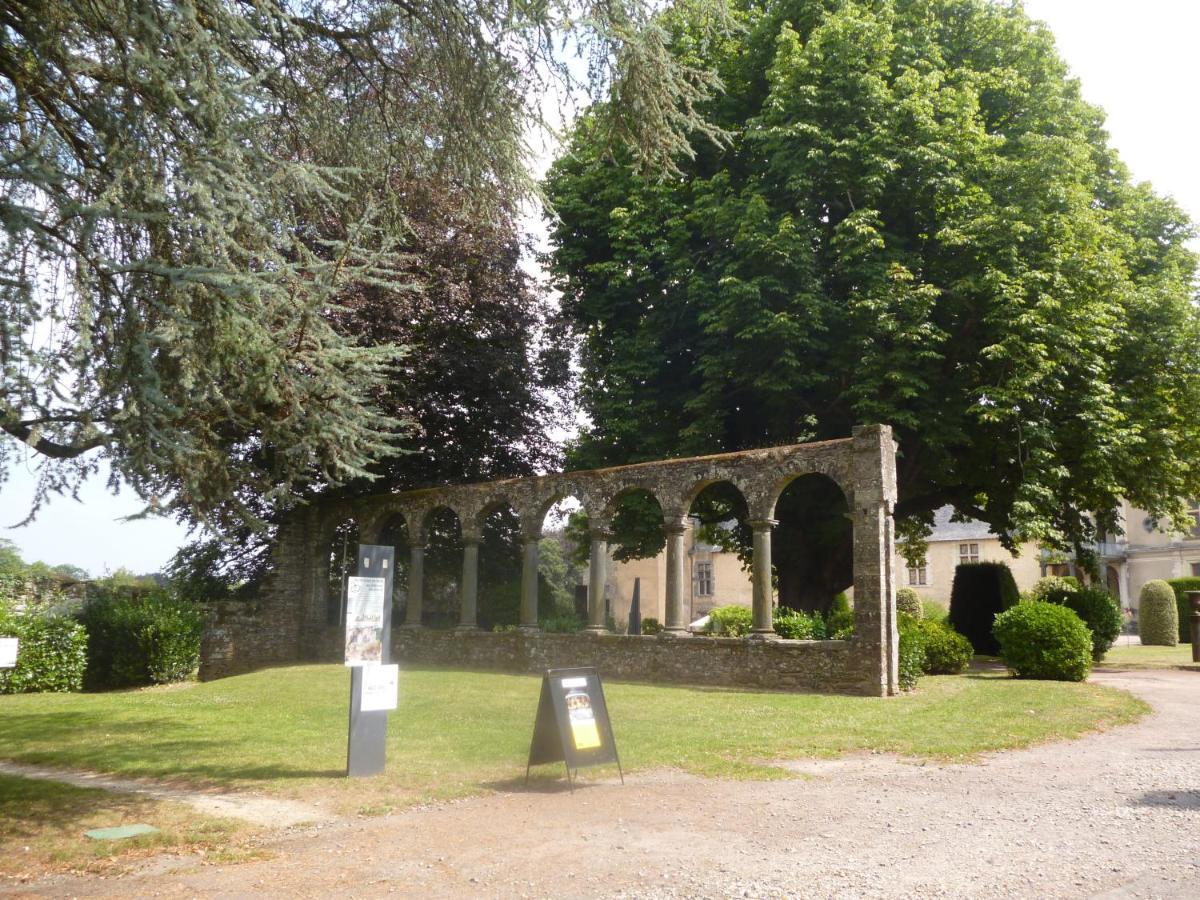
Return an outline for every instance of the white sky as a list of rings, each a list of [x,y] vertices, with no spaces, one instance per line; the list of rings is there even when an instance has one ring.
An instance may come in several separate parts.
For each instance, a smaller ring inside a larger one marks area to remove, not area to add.
[[[1200,55],[1195,51],[1200,34],[1200,4],[1183,0],[1028,0],[1024,4],[1031,17],[1045,21],[1055,34],[1061,53],[1081,82],[1085,98],[1106,110],[1111,141],[1138,179],[1151,181],[1159,193],[1172,195],[1195,220],[1200,221],[1200,125],[1195,103],[1200,94]],[[43,510],[34,524],[16,530],[9,528],[26,515],[35,477],[29,466],[18,466],[0,494],[0,536],[13,540],[26,560],[77,564],[96,574],[123,566],[140,573],[161,568],[185,538],[184,530],[170,520],[119,521],[141,509],[129,492],[114,497],[104,488],[105,478],[96,478],[81,491],[81,504],[62,497]]]

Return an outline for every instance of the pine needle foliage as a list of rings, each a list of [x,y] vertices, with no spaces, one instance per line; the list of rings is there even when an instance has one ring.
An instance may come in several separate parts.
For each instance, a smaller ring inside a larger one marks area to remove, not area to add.
[[[0,440],[0,477],[29,447],[42,464],[35,509],[53,492],[72,491],[105,460],[153,509],[172,510],[218,528],[256,520],[262,507],[372,474],[372,464],[392,452],[407,423],[371,403],[403,351],[393,344],[365,346],[329,323],[350,288],[404,283],[405,197],[388,188],[395,178],[447,178],[472,197],[481,216],[500,203],[535,192],[527,172],[526,135],[546,116],[536,100],[549,84],[619,91],[627,103],[608,119],[608,133],[645,170],[667,171],[690,150],[687,134],[702,124],[694,109],[718,86],[714,76],[669,54],[659,24],[641,0],[479,5],[450,1],[314,0],[51,0],[4,4],[0,22],[0,427],[12,440]],[[718,1],[696,2],[705,32],[729,25]],[[588,61],[580,78],[565,44]]]

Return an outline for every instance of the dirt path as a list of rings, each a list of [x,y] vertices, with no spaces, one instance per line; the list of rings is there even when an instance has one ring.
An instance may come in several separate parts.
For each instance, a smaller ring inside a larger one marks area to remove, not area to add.
[[[1139,693],[1157,710],[1142,723],[1071,742],[997,755],[978,765],[919,765],[876,755],[794,765],[806,777],[774,783],[712,782],[666,772],[627,778],[627,784],[593,783],[569,795],[565,789],[526,794],[517,788],[482,798],[285,833],[271,841],[271,860],[223,868],[180,859],[176,871],[157,871],[112,880],[54,879],[32,888],[33,896],[232,896],[609,897],[1188,897],[1200,897],[1200,675],[1171,671],[1109,673],[1095,680]]]
[[[233,818],[267,827],[284,827],[320,822],[331,818],[331,814],[319,808],[295,801],[241,793],[225,793],[190,790],[162,784],[114,777],[89,772],[39,767],[0,760],[0,773],[34,779],[54,781],[81,787],[184,803],[205,814]]]

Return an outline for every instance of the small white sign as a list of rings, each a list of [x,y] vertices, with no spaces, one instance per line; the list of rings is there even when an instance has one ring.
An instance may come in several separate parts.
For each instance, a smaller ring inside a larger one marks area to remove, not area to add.
[[[14,637],[8,637],[4,638],[0,638],[0,668],[11,668],[16,666],[19,643],[19,639]]]
[[[355,666],[381,662],[386,579],[378,577],[348,577],[347,582],[346,613],[346,637],[345,666]]]
[[[360,712],[393,710],[397,708],[398,694],[398,664],[368,665],[362,667],[362,686]]]

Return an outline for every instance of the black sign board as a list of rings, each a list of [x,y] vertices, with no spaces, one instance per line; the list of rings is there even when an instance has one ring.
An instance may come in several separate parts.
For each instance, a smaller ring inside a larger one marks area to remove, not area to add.
[[[583,767],[615,762],[624,781],[599,674],[595,668],[548,669],[544,675],[527,765],[526,784],[531,766],[561,761],[565,762],[569,783],[572,783],[572,771]]]
[[[351,685],[347,761],[347,776],[354,777],[377,775],[384,771],[388,714],[386,710],[362,710],[364,672],[361,666],[355,665],[351,670]],[[381,631],[381,664],[389,663],[390,657],[390,632],[394,558],[394,547],[360,544],[358,548],[357,575],[361,578],[376,578],[384,580]]]

